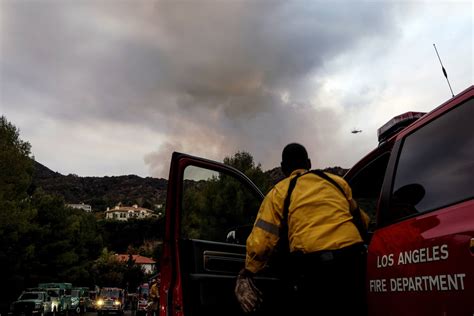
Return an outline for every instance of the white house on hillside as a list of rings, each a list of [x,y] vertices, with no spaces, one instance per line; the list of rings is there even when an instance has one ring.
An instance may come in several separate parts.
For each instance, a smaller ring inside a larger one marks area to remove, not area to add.
[[[91,205],[85,204],[83,203],[79,203],[81,204],[66,204],[66,206],[72,208],[77,209],[81,209],[87,212],[92,212],[92,210]]]
[[[105,219],[116,220],[126,221],[129,219],[140,219],[158,217],[158,216],[148,209],[139,207],[136,204],[131,207],[118,205],[111,209],[107,208],[105,212]]]

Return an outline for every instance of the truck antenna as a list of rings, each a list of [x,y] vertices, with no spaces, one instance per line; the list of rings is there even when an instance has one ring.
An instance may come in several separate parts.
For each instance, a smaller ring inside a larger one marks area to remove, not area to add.
[[[454,96],[454,94],[449,81],[447,73],[443,65],[438,52],[436,47],[435,44],[433,44],[434,48],[440,63],[442,67],[442,71],[446,79],[450,90],[452,95],[453,98]]]

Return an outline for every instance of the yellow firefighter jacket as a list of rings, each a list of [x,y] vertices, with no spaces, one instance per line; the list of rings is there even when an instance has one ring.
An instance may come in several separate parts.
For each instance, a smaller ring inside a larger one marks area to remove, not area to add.
[[[351,205],[351,209],[355,209],[356,204],[352,197],[351,189],[345,180],[335,175],[327,174],[339,184],[345,192],[346,197],[330,182],[316,175],[310,173],[300,176],[292,193],[288,213],[288,236],[290,252],[298,252],[309,253],[324,250],[337,250],[363,241],[356,227],[353,223],[349,205]],[[278,242],[281,227],[284,205],[284,201],[286,197],[291,179],[299,174],[304,173],[308,170],[299,169],[294,171],[290,176],[276,184],[266,196],[260,207],[253,229],[247,240],[246,269],[254,273],[263,269]],[[367,227],[370,218],[361,210],[362,219]]]
[[[157,283],[153,283],[150,289],[150,294],[149,296],[151,300],[155,303],[157,303],[159,300],[159,290],[158,285]]]

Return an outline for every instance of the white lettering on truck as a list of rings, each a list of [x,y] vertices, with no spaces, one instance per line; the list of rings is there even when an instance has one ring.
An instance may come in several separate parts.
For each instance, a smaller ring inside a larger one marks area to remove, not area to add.
[[[390,279],[390,292],[413,292],[417,291],[421,292],[428,291],[459,291],[464,290],[464,281],[466,274],[464,273],[457,274],[449,274],[429,276],[403,277]]]
[[[369,280],[369,292],[414,292],[437,291],[461,291],[465,289],[464,285],[465,273],[457,273],[455,274],[423,275],[419,276],[401,277],[386,279],[375,279]],[[448,244],[446,244],[400,252],[396,261],[398,265],[416,264],[430,262],[445,260],[449,258]],[[396,256],[392,253],[376,257],[376,267],[379,269],[393,266],[395,261],[394,258]]]
[[[407,251],[402,252],[399,254],[397,264],[400,265],[416,263],[420,263],[437,261],[444,260],[448,259],[449,255],[448,249],[448,245],[445,244],[440,246],[434,246],[430,248],[424,248]]]
[[[449,256],[448,245],[444,244],[440,246],[438,245],[428,248],[423,248],[405,251],[399,253],[396,261],[397,265],[401,265],[421,263],[432,262],[436,261],[447,260]],[[393,266],[395,261],[394,260],[395,255],[392,253],[376,257],[376,264],[377,268],[384,268]]]
[[[464,282],[466,275],[465,273],[459,273],[457,274],[446,274],[429,276],[401,277],[388,279],[390,287],[387,287],[387,279],[377,279],[369,280],[369,292],[416,292],[439,291],[462,291],[465,289]]]

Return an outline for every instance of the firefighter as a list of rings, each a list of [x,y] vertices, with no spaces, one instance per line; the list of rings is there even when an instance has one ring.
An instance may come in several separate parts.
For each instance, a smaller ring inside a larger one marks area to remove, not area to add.
[[[159,301],[159,280],[157,276],[156,278],[152,279],[152,284],[150,288],[150,291],[149,298],[151,301],[150,307],[151,313],[152,316],[156,316],[158,315]]]
[[[266,196],[260,207],[253,229],[247,240],[245,268],[239,273],[235,290],[236,296],[245,312],[256,311],[262,302],[262,294],[255,285],[253,278],[266,267],[277,247],[286,248],[288,261],[284,266],[286,275],[290,281],[291,295],[290,311],[285,312],[290,315],[343,315],[347,314],[360,315],[366,314],[365,301],[365,270],[366,248],[363,243],[362,231],[367,229],[369,218],[363,211],[359,210],[356,203],[352,198],[351,189],[344,179],[334,175],[310,170],[312,164],[305,149],[301,144],[291,143],[283,149],[281,166],[286,178],[275,185]]]

